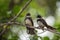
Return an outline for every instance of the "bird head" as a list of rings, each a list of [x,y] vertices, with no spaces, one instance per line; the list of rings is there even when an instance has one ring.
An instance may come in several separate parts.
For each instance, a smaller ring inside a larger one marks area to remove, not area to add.
[[[37,18],[42,18],[41,15],[37,15]]]
[[[31,15],[32,14],[28,13],[27,12],[26,17],[30,17]]]

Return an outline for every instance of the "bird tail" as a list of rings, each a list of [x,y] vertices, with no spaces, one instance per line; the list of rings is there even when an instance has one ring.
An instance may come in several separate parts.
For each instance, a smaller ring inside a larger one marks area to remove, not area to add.
[[[35,34],[35,29],[33,28],[28,28],[27,26],[27,33],[33,35]]]
[[[60,32],[57,31],[57,29],[50,26],[49,25],[47,29],[49,29],[47,30],[54,33],[58,35],[59,36],[60,36]]]
[[[48,25],[47,28],[48,29],[55,30],[57,29]]]

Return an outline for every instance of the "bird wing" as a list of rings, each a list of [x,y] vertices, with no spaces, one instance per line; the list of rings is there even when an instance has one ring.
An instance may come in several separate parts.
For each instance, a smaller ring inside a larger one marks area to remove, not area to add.
[[[38,21],[38,25],[40,26],[44,26],[44,24],[40,21]]]
[[[47,24],[45,20],[44,19],[40,19],[40,23],[41,21],[46,27],[47,25]]]

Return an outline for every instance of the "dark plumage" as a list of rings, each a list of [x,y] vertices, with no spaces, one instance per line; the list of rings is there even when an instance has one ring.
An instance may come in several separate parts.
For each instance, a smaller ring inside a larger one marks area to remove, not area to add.
[[[30,28],[28,27],[33,27],[34,26],[30,13],[27,13],[26,16],[25,20],[25,24],[27,29],[27,33],[33,35],[31,34],[35,34],[35,29],[34,28]]]
[[[38,23],[40,27],[42,27],[43,30],[45,26],[46,27],[50,29],[54,30],[56,29],[48,25],[44,19],[39,15],[37,15],[37,23]]]

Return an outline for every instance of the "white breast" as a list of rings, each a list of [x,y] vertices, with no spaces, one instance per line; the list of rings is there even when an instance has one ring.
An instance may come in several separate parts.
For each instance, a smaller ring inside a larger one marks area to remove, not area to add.
[[[38,25],[40,26],[44,26],[42,22],[38,21]]]
[[[31,26],[32,26],[32,24],[30,20],[28,19],[26,19],[25,24],[27,24]]]

